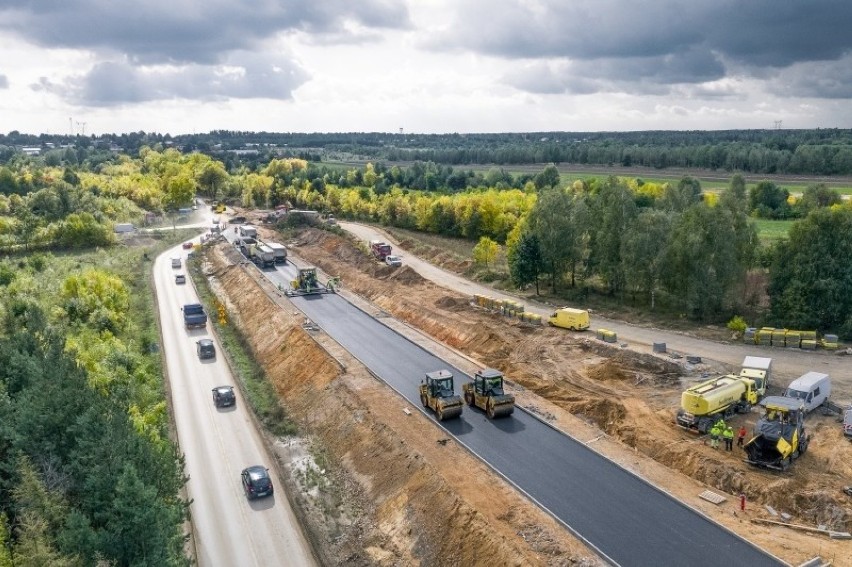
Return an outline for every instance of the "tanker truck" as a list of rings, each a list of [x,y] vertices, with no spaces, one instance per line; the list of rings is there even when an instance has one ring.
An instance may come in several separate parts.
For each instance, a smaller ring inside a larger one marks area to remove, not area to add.
[[[746,356],[743,362],[742,370],[739,375],[727,375],[709,380],[691,387],[682,393],[681,406],[676,417],[676,423],[682,427],[705,434],[719,418],[727,419],[736,413],[748,413],[751,409],[766,393],[771,374],[771,358]]]
[[[718,419],[722,418],[726,419],[736,413],[748,413],[753,405],[757,403],[762,393],[757,389],[755,381],[751,379],[734,375],[728,375],[715,378],[689,388],[682,393],[681,406],[676,418],[677,424],[685,428],[696,430],[701,433],[706,433]]]

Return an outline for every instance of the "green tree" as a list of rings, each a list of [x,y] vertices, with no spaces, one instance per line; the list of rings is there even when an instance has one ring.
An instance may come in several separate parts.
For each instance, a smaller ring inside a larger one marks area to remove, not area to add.
[[[790,207],[788,203],[789,192],[770,181],[762,181],[749,191],[749,206],[752,212],[757,216],[761,218],[774,219],[782,219],[790,217]]]
[[[163,199],[163,203],[166,208],[176,209],[190,204],[194,199],[197,187],[195,179],[186,171],[182,172],[169,178],[166,183],[165,192]]]
[[[732,291],[742,270],[738,263],[736,244],[732,219],[729,211],[720,207],[711,208],[702,203],[691,207],[675,220],[662,271],[664,287],[682,302],[690,316],[702,320],[720,315],[732,302]]]
[[[553,165],[549,165],[544,168],[545,169],[534,177],[533,181],[537,190],[554,187],[560,187],[561,179],[558,169]]]
[[[539,277],[543,268],[543,261],[537,237],[531,231],[523,231],[515,244],[510,249],[508,260],[511,278],[514,285],[519,288],[535,283],[536,295],[540,295],[539,284]]]
[[[551,288],[555,291],[557,282],[570,266],[572,274],[572,287],[574,283],[574,269],[580,258],[579,251],[585,228],[576,224],[576,215],[577,203],[572,195],[557,187],[551,187],[540,192],[535,205],[529,216],[529,225],[539,244],[542,261],[551,277]]]
[[[621,254],[626,286],[633,291],[648,295],[651,309],[655,309],[655,294],[660,280],[666,252],[666,246],[670,239],[671,223],[669,215],[661,211],[649,209],[639,213],[637,219],[627,230],[622,241],[622,247]]]
[[[14,567],[12,559],[11,544],[11,532],[9,526],[7,517],[5,513],[0,512],[0,567]]]
[[[598,193],[590,197],[590,225],[596,228],[591,233],[589,267],[604,280],[611,294],[621,291],[626,283],[622,258],[622,240],[637,216],[637,209],[631,191],[621,181],[611,176],[601,187]]]
[[[205,163],[197,174],[196,179],[197,183],[206,193],[212,199],[217,200],[219,191],[223,189],[229,178],[228,174],[221,162],[211,160]]]
[[[477,244],[473,249],[473,255],[474,261],[478,264],[483,264],[487,268],[496,259],[500,249],[499,244],[486,236],[482,236],[479,240]]]
[[[817,209],[805,219],[796,223],[791,227],[789,239],[778,243],[770,270],[770,282],[769,289],[771,314],[777,323],[795,328],[814,328],[824,331],[836,330],[845,337],[852,337],[852,263],[847,260],[852,257],[852,209],[845,206],[833,209]]]
[[[806,187],[801,198],[797,202],[795,207],[801,217],[805,217],[811,211],[815,209],[828,207],[842,203],[842,197],[838,191],[821,183],[810,185]]]

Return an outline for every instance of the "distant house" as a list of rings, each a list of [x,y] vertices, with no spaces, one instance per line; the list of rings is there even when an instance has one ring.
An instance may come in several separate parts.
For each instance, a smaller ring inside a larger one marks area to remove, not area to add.
[[[22,152],[27,155],[30,156],[39,156],[41,153],[41,148],[39,147],[22,147]]]

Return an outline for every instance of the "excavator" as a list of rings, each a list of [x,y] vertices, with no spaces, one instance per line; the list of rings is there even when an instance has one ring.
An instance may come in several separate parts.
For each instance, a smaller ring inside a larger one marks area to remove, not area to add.
[[[320,283],[317,274],[317,269],[314,267],[307,267],[303,268],[299,268],[297,278],[291,281],[291,288],[285,291],[286,296],[296,296],[329,293],[335,293],[335,289],[338,284],[339,278],[332,278],[325,284]]]
[[[453,376],[448,370],[439,370],[432,372],[426,373],[426,379],[420,383],[420,397],[422,405],[433,410],[438,421],[449,419],[460,416],[463,409],[461,397],[455,394]]]
[[[463,388],[465,402],[470,406],[475,406],[485,411],[490,420],[501,416],[507,416],[513,413],[515,404],[515,399],[513,395],[504,393],[503,386],[504,378],[501,372],[492,368],[486,368],[476,372],[472,382],[464,383]]]

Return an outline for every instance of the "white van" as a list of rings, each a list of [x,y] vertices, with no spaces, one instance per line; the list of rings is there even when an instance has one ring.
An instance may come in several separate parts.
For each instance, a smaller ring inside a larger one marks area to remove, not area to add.
[[[809,412],[821,405],[827,400],[831,392],[831,382],[828,374],[811,371],[793,381],[785,391],[784,396],[803,400],[805,403],[805,411]]]

